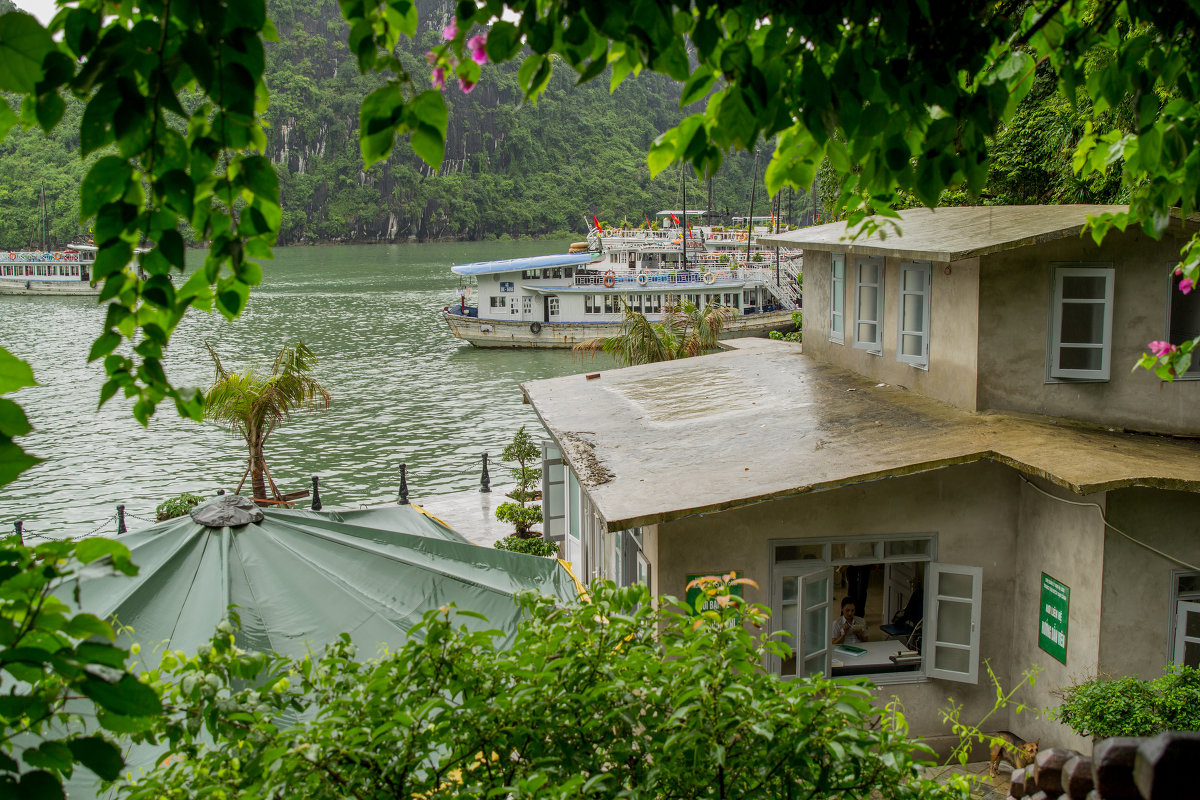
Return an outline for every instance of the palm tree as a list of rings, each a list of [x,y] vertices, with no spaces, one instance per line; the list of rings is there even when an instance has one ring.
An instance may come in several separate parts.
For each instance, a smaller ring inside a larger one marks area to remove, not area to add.
[[[241,434],[245,439],[249,452],[248,466],[235,493],[239,493],[248,473],[251,478],[253,497],[266,500],[266,487],[269,482],[273,500],[281,499],[265,462],[263,446],[269,435],[297,409],[322,410],[330,406],[331,396],[324,386],[309,374],[317,363],[316,355],[302,342],[284,346],[276,356],[271,375],[264,376],[251,370],[243,372],[230,372],[225,369],[216,351],[206,341],[206,345],[216,367],[216,381],[205,393],[205,416]]]
[[[666,300],[661,323],[651,323],[643,314],[634,311],[623,302],[624,319],[620,333],[615,336],[595,339],[575,345],[572,349],[577,353],[594,355],[600,350],[614,356],[623,366],[651,363],[700,355],[716,347],[720,334],[736,313],[732,308],[713,303],[701,310],[691,303],[671,297]]]

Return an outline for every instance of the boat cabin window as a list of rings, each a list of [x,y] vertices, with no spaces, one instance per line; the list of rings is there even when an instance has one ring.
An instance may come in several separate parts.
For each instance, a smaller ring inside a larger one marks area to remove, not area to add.
[[[489,305],[491,309],[506,308],[506,298],[502,296],[491,296],[489,299]]]
[[[590,314],[601,313],[600,302],[600,295],[584,295],[585,314]]]
[[[642,295],[630,295],[629,299],[629,303],[631,310],[637,313],[642,313]]]
[[[604,295],[604,312],[608,314],[618,313],[620,310],[620,302],[618,296],[614,295]]]
[[[568,278],[572,278],[574,273],[574,268],[569,266],[564,268],[564,277]]]
[[[562,268],[554,268],[552,273],[552,277],[557,279],[562,277]]]
[[[559,298],[556,296],[550,296],[547,303],[549,311],[549,316],[556,317],[560,314],[559,307]]]
[[[723,305],[734,308],[739,308],[739,301],[737,293],[725,293],[723,296]]]

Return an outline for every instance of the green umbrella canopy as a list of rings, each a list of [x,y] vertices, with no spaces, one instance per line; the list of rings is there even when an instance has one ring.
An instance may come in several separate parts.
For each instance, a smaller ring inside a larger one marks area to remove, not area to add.
[[[462,617],[468,628],[499,628],[510,642],[521,614],[513,596],[530,589],[566,602],[577,598],[577,584],[557,561],[475,546],[443,523],[411,505],[328,512],[244,509],[240,518],[226,515],[245,499],[223,495],[196,508],[191,515],[156,524],[122,537],[140,571],[136,578],[102,575],[100,570],[85,569],[78,578],[81,607],[130,629],[124,636],[143,645],[142,659],[151,667],[165,648],[192,651],[210,638],[230,606],[235,606],[243,624],[238,644],[246,650],[271,650],[294,658],[319,649],[345,631],[350,634],[364,656],[403,643],[409,628],[430,610],[449,604],[487,616],[488,622]],[[73,582],[58,592],[65,601],[75,590]],[[202,525],[197,519],[214,515],[220,519]]]

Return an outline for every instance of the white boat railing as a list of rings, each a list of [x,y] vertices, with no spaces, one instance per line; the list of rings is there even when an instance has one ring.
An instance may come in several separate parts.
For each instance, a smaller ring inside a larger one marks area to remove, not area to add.
[[[48,251],[34,250],[0,252],[0,264],[6,261],[11,262],[31,263],[57,261],[78,262],[85,262],[89,263],[94,260],[94,252],[82,253],[76,250]]]

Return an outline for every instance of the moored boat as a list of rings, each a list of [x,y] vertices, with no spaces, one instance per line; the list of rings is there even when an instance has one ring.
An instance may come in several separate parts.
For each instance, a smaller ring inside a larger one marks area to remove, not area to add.
[[[799,293],[795,277],[799,259],[790,259],[787,268],[768,262],[742,262],[719,253],[690,248],[684,261],[683,244],[657,237],[604,251],[599,233],[593,230],[587,250],[575,245],[569,253],[456,265],[451,270],[460,276],[476,282],[476,306],[467,306],[467,290],[460,290],[458,306],[447,306],[442,314],[453,335],[479,347],[519,347],[564,348],[617,333],[622,325],[626,306],[654,321],[661,319],[663,309],[673,301],[689,302],[700,308],[714,302],[737,311],[721,338],[767,335],[771,331],[793,330],[792,312],[799,307]]]
[[[96,247],[82,245],[70,245],[67,249],[58,251],[46,250],[0,252],[0,295],[61,295],[94,296],[99,294],[100,287],[91,285],[92,267],[96,253]]]

